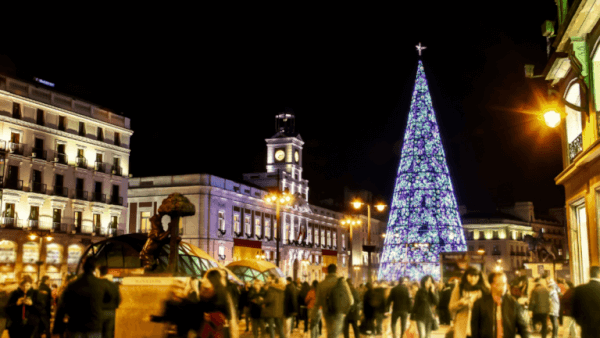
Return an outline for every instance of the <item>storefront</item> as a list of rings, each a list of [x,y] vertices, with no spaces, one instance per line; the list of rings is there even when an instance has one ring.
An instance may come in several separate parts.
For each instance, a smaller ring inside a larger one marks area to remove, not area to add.
[[[17,244],[14,242],[6,240],[0,240],[0,283],[5,282],[15,281],[15,266],[17,255]]]

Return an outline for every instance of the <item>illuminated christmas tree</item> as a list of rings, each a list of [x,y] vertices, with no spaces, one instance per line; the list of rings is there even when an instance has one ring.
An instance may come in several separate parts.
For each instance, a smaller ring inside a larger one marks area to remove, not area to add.
[[[440,276],[439,256],[440,252],[448,252],[467,251],[466,244],[451,180],[435,116],[422,62],[419,60],[417,73],[395,186],[378,277],[379,280],[396,281],[401,277],[406,276],[413,280],[419,280],[423,276],[429,274],[438,280]]]

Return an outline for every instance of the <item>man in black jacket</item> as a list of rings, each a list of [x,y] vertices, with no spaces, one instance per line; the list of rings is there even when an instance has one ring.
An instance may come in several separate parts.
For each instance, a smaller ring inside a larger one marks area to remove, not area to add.
[[[51,290],[47,283],[49,276],[43,276],[40,282],[38,289],[38,296],[40,303],[40,327],[39,325],[37,336],[39,336],[43,333],[45,333],[47,338],[51,336],[50,322],[52,301]]]
[[[99,269],[100,273],[100,279],[105,285],[108,291],[103,299],[102,314],[103,317],[102,322],[102,338],[113,338],[115,330],[115,322],[116,310],[119,306],[121,301],[119,286],[112,281],[112,276],[108,274],[108,266],[103,266]]]
[[[591,280],[586,284],[577,286],[574,291],[573,298],[572,316],[581,327],[581,338],[597,337],[600,330],[600,266],[592,266],[590,269]]]
[[[298,291],[296,287],[292,281],[292,277],[287,277],[287,284],[285,288],[284,299],[284,314],[286,325],[286,336],[291,336],[292,331],[294,327],[294,319],[298,313],[298,306],[297,297]]]
[[[525,319],[522,315],[521,306],[510,295],[506,294],[507,279],[505,274],[501,272],[492,272],[488,277],[491,288],[491,294],[485,294],[474,303],[472,311],[471,326],[471,338],[494,338],[498,337],[509,338],[515,338],[517,330],[522,338],[530,338]]]
[[[408,320],[408,316],[411,310],[412,305],[412,301],[406,282],[407,279],[403,277],[398,285],[393,288],[392,289],[386,303],[386,310],[388,310],[393,303],[391,322],[391,327],[393,338],[396,338],[396,327],[398,318],[401,318],[401,326],[400,337],[402,337],[407,328]]]
[[[66,328],[69,333],[73,336],[92,337],[96,336],[101,337],[102,327],[102,313],[103,301],[109,292],[106,284],[93,274],[96,267],[96,259],[92,256],[88,256],[83,265],[84,273],[66,287],[60,298],[54,322],[53,333],[60,334],[65,331],[65,326],[64,321],[66,315],[69,319]]]

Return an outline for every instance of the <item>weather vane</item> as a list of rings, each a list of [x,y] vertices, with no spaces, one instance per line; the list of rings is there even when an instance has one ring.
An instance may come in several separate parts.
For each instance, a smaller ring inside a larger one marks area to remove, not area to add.
[[[421,55],[422,50],[426,49],[428,47],[422,46],[421,45],[420,41],[419,44],[415,46],[419,54],[420,57]]]

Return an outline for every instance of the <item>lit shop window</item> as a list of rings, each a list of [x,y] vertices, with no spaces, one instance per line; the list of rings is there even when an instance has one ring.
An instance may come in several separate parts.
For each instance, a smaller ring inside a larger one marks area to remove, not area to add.
[[[140,219],[140,232],[143,233],[149,233],[151,229],[151,225],[149,220],[150,218],[150,212],[141,212]]]
[[[46,263],[49,264],[61,264],[62,260],[62,250],[63,250],[61,245],[55,243],[51,243],[46,246]]]
[[[0,263],[12,263],[16,262],[17,252],[17,246],[15,242],[10,241],[6,240],[2,240],[1,242],[0,240]]]
[[[23,263],[34,263],[38,261],[39,261],[39,246],[37,243],[33,242],[29,242],[24,244],[23,245]]]
[[[82,255],[82,250],[80,246],[76,245],[73,244],[68,247],[68,257],[67,261],[68,265],[77,265]]]

